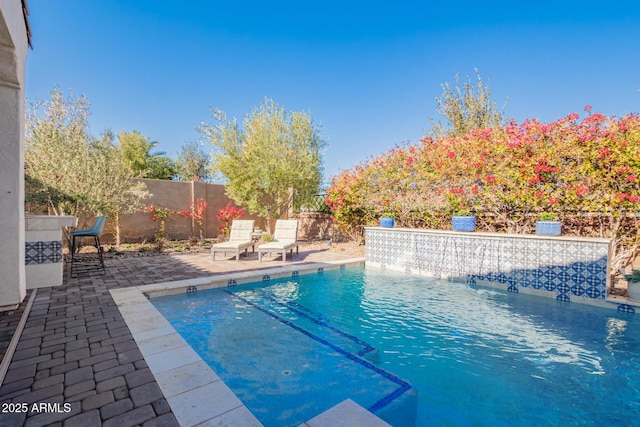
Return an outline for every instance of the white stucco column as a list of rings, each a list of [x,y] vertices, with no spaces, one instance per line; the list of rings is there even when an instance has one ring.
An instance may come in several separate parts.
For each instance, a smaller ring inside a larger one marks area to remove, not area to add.
[[[24,93],[25,71],[28,43],[26,26],[21,0],[0,0],[0,310],[12,308],[23,300],[26,292],[25,277],[25,227],[24,204]]]

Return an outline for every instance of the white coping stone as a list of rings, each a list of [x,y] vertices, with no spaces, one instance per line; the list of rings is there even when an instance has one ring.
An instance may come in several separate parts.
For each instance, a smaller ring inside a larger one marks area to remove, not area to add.
[[[189,286],[187,280],[179,280],[181,281],[165,282],[163,284],[165,289],[184,288],[188,286]],[[152,285],[144,285],[146,286],[141,286],[145,288],[145,292],[147,290],[147,286],[154,286]]]
[[[111,294],[114,301],[119,307],[126,304],[132,300],[137,300],[140,295],[139,290],[134,287],[128,288],[123,288],[111,290]]]
[[[197,427],[212,427],[216,426],[225,427],[246,427],[263,426],[246,407],[242,406],[243,407],[236,408],[215,418],[208,420],[198,425]]]
[[[184,339],[179,334],[174,332],[174,333],[162,335],[154,338],[137,341],[138,346],[144,356],[150,355],[187,345]]]
[[[165,290],[170,282],[164,282],[160,283],[153,284],[147,285],[145,285],[147,291],[160,291]]]
[[[350,399],[348,399],[313,418],[306,422],[303,426],[314,427],[391,427],[391,425],[385,422]]]
[[[77,217],[73,216],[59,216],[37,215],[25,215],[25,231],[50,230],[59,230],[63,227],[69,226],[74,228],[77,224]]]
[[[178,367],[187,365],[201,360],[200,356],[188,345],[183,346],[144,357],[153,374],[155,375],[161,372],[167,371]]]
[[[202,277],[204,278],[189,279],[185,281],[190,285],[194,285],[196,286],[200,285],[209,284],[219,278],[216,277]]]
[[[163,336],[164,335],[169,335],[177,332],[171,325],[166,327],[160,327],[156,329],[136,333],[132,333],[134,338],[137,343],[141,341]]]
[[[214,382],[221,380],[208,365],[203,361],[199,361],[194,363],[169,370],[160,373],[155,376],[158,383],[164,395],[168,398],[205,385]]]
[[[166,397],[180,425],[184,427],[194,426],[244,405],[222,381],[217,381],[171,397]]]
[[[145,309],[134,313],[130,312],[121,314],[127,314],[127,318],[126,322],[129,328],[132,333],[142,332],[170,326],[170,323],[156,310],[149,310]]]
[[[122,314],[128,316],[132,321],[134,317],[138,316],[139,318],[141,313],[145,313],[149,316],[153,316],[152,307],[145,301],[136,301],[132,303],[124,305],[119,303],[119,309]]]

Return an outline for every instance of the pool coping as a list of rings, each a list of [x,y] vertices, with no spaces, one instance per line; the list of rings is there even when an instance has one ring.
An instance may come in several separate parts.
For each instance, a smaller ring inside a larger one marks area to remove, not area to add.
[[[358,265],[363,266],[365,258],[361,257],[346,260],[285,265],[234,273],[219,274],[201,278],[158,283],[110,290],[112,297],[176,418],[181,426],[229,425],[258,426],[262,425],[233,392],[187,343],[151,303],[149,298],[186,292],[234,286],[240,284],[337,269]],[[339,425],[345,422],[355,426],[388,426],[388,424],[356,403],[348,399],[300,425],[314,427]]]

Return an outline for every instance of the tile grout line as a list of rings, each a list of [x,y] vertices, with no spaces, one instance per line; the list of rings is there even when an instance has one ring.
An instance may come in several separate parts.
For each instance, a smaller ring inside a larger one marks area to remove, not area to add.
[[[32,291],[12,338],[0,364],[0,386],[2,386],[10,364],[23,331],[37,292],[37,288],[32,290]]]

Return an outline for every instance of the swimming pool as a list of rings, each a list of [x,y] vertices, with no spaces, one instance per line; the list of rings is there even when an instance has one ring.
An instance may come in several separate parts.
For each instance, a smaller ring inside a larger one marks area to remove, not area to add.
[[[394,425],[583,425],[587,424],[640,425],[640,327],[634,315],[600,308],[568,303],[374,269],[350,268],[181,295],[153,298],[152,302],[265,426],[297,425],[348,397]]]

